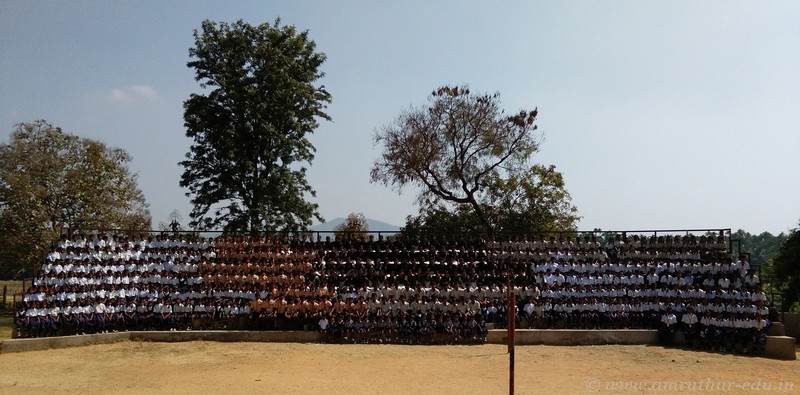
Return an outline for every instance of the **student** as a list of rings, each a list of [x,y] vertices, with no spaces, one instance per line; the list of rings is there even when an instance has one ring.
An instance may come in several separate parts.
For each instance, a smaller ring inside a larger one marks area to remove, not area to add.
[[[714,319],[711,314],[711,310],[705,310],[702,317],[699,322],[697,334],[697,338],[699,341],[699,345],[701,349],[708,349],[712,347],[713,333],[714,335],[713,321]]]
[[[318,330],[320,334],[322,342],[327,342],[329,325],[329,322],[327,314],[323,314],[320,319],[318,323]]]
[[[667,345],[671,345],[673,342],[674,331],[675,331],[677,324],[677,318],[671,308],[667,308],[667,312],[662,315],[661,320],[661,324],[659,328],[659,337],[662,344]]]
[[[695,348],[695,338],[697,333],[698,319],[696,315],[692,306],[688,306],[686,313],[683,314],[681,318],[681,324],[685,339],[686,339],[686,343],[689,348]]]
[[[720,345],[722,349],[721,351],[733,351],[736,341],[737,334],[737,330],[735,326],[735,322],[734,313],[723,313],[723,315],[719,325],[721,327],[722,341]]]
[[[108,323],[107,318],[107,307],[104,302],[104,300],[100,300],[94,305],[93,314],[94,320],[97,333],[102,333],[107,332],[107,327]]]
[[[138,330],[139,324],[138,307],[135,298],[130,298],[123,308],[122,315],[123,327],[125,331],[130,330]]]
[[[758,354],[763,354],[765,345],[767,333],[766,332],[771,323],[768,321],[767,317],[756,313],[755,317],[753,327],[754,325],[754,335],[753,340],[754,348],[754,352]]]

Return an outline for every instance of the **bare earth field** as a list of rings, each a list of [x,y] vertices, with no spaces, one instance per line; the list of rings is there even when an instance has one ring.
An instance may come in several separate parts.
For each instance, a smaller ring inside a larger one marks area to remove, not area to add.
[[[156,343],[128,341],[110,344],[0,355],[0,393],[19,394],[87,393],[174,394],[212,393],[293,394],[508,394],[508,354],[502,345],[450,346],[343,345],[280,343],[220,343],[214,342]],[[648,346],[518,346],[516,350],[516,393],[567,394],[604,392],[653,393],[800,393],[800,362],[687,351]]]

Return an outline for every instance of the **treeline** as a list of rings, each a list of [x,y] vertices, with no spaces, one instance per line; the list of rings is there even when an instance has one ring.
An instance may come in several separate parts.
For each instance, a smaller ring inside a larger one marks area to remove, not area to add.
[[[773,261],[777,256],[782,243],[787,240],[788,235],[784,233],[774,235],[769,232],[763,232],[759,234],[752,234],[746,231],[740,229],[731,235],[732,240],[740,240],[741,246],[741,252],[750,254],[750,261],[752,265],[760,265],[762,268],[762,274],[772,276],[772,265]],[[737,248],[736,243],[733,248]]]
[[[795,228],[787,234],[783,232],[777,235],[766,232],[758,234],[752,234],[740,229],[731,235],[733,240],[739,240],[742,253],[749,254],[751,264],[761,266],[761,274],[767,280],[765,291],[779,295],[776,302],[782,311],[800,311],[800,228]],[[738,247],[734,243],[734,248]]]

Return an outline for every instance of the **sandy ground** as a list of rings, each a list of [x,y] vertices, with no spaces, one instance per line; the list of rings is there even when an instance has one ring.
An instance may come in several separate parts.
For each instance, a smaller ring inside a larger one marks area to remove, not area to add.
[[[193,342],[187,343],[125,342],[111,344],[0,355],[0,393],[17,394],[91,393],[172,394],[485,394],[508,394],[508,356],[504,345],[460,346],[334,345],[310,344]],[[650,346],[521,346],[516,348],[516,389],[518,394],[631,393],[800,393],[800,362],[668,349]]]

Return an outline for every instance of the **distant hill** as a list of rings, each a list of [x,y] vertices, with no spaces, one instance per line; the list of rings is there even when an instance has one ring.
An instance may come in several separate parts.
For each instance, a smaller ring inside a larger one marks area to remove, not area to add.
[[[369,218],[367,218],[367,224],[371,232],[383,231],[390,232],[399,231],[401,227],[381,221]],[[314,231],[333,231],[335,227],[345,222],[346,218],[339,217],[323,223],[311,226],[310,229]]]

